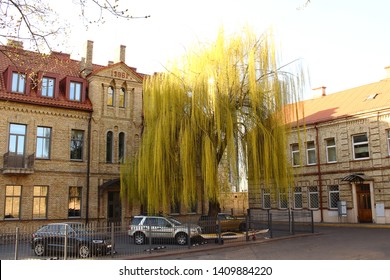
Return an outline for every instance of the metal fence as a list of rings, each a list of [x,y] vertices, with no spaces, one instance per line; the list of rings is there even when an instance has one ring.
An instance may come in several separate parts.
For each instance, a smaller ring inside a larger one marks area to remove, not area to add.
[[[294,210],[290,209],[282,210],[277,210],[254,208],[250,208],[252,209],[248,209],[248,223],[250,228],[268,228],[270,236],[270,238],[283,236],[288,235],[293,235],[301,233],[314,233],[314,226],[313,211],[309,210]]]
[[[161,252],[172,252],[182,250],[190,250],[200,246],[207,247],[218,246],[229,243],[238,242],[243,243],[260,238],[270,238],[280,236],[280,232],[291,234],[296,234],[300,232],[314,232],[311,212],[275,212],[249,208],[247,216],[241,217],[233,222],[242,226],[235,230],[227,225],[233,221],[220,217],[203,221],[199,219],[198,224],[188,223],[185,217],[178,219],[180,224],[174,233],[173,228],[169,226],[148,224],[131,226],[120,224],[113,223],[109,224],[90,223],[85,225],[79,223],[67,224],[63,223],[51,224],[49,229],[44,225],[39,228],[18,228],[0,229],[0,259],[81,259],[119,259],[140,258],[149,254]],[[195,232],[197,227],[202,227],[202,235]],[[140,239],[137,233],[143,235],[144,239]],[[84,228],[80,231],[79,226]],[[185,234],[181,237],[180,232]]]

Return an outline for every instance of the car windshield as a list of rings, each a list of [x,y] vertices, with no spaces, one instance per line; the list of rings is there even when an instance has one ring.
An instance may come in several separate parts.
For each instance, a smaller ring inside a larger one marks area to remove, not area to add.
[[[177,220],[171,217],[167,217],[168,220],[175,225],[182,225],[180,224],[182,223]]]
[[[143,218],[141,217],[134,217],[131,222],[131,225],[139,225]]]

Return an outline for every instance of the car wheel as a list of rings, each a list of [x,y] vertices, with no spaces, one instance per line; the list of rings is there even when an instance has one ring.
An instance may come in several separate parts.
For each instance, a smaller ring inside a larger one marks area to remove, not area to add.
[[[36,243],[34,249],[34,251],[35,255],[40,256],[44,255],[45,251],[45,246],[41,243]]]
[[[187,234],[182,232],[180,233],[178,233],[175,238],[178,245],[185,245],[187,242]]]
[[[88,245],[83,244],[79,246],[79,254],[80,258],[86,258],[90,256],[90,250],[88,246]]]
[[[145,239],[146,239],[144,234],[142,232],[138,232],[134,234],[134,243],[137,245],[141,245],[145,243]]]

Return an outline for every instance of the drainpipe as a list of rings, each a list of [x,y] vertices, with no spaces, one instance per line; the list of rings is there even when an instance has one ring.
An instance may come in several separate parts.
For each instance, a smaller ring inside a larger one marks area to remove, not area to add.
[[[319,185],[319,196],[320,208],[321,222],[323,222],[323,207],[322,192],[323,194],[322,187],[322,182],[321,165],[320,160],[319,137],[319,133],[317,125],[315,125],[316,134],[316,138],[317,146],[316,144],[317,156],[317,169]]]
[[[88,225],[89,219],[89,202],[90,182],[90,159],[91,139],[91,126],[92,112],[89,113],[88,126],[88,130],[87,149],[87,182],[86,189],[87,187],[86,196],[86,222]]]

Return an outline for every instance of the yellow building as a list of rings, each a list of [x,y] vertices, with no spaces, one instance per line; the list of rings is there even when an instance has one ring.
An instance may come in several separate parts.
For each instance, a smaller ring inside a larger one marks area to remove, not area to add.
[[[132,216],[131,209],[120,199],[119,172],[120,162],[133,154],[139,144],[142,128],[142,87],[143,75],[125,63],[125,46],[120,47],[119,62],[110,62],[105,66],[93,64],[93,42],[88,40],[85,60],[80,61],[72,60],[68,54],[54,52],[48,55],[44,55],[24,50],[22,44],[11,41],[7,46],[0,46],[0,158],[0,227],[15,225],[40,224],[53,221],[75,219],[90,221],[125,222]]]
[[[294,186],[290,186],[287,192],[281,193],[272,192],[267,186],[259,186],[249,185],[249,207],[254,207],[266,209],[280,209],[313,210],[315,222],[384,223],[390,223],[390,75],[388,77],[378,82],[327,95],[324,86],[318,89],[320,93],[315,98],[303,101],[298,104],[301,115],[292,122],[293,128],[288,147],[291,163],[296,174]]]

